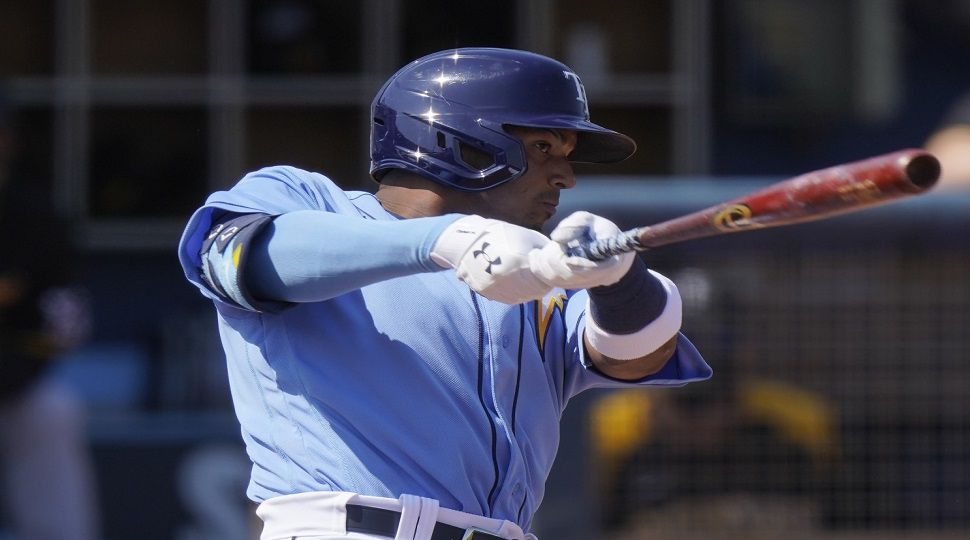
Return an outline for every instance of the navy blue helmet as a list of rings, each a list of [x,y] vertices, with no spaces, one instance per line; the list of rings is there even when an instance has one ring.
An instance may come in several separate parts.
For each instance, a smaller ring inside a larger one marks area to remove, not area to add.
[[[390,77],[377,94],[372,104],[371,149],[371,175],[379,181],[389,169],[404,169],[461,190],[481,191],[515,179],[526,170],[526,162],[522,142],[504,130],[504,125],[575,130],[578,134],[577,146],[569,156],[571,162],[606,163],[622,161],[635,152],[637,146],[631,138],[590,122],[585,90],[578,76],[567,66],[553,59],[526,51],[492,48],[460,48],[435,53],[415,60]]]

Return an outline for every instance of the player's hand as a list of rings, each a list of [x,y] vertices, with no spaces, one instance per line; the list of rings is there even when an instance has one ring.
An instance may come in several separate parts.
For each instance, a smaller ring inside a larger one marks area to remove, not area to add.
[[[441,234],[431,252],[431,257],[441,266],[455,268],[457,276],[474,290],[487,298],[509,304],[516,304],[541,298],[553,287],[537,277],[530,268],[530,253],[554,242],[539,232],[498,220],[486,219],[479,216],[467,216],[456,221]]]
[[[550,285],[567,289],[581,289],[612,284],[616,282],[628,272],[636,255],[632,252],[620,254],[601,261],[594,261],[578,256],[570,256],[565,252],[570,242],[579,241],[585,242],[616,235],[622,232],[614,223],[602,217],[583,211],[579,211],[572,214],[563,220],[551,233],[552,242],[530,255],[530,267],[535,275]]]

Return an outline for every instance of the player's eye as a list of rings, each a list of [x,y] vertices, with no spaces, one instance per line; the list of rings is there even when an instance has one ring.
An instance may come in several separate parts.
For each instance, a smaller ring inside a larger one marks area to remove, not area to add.
[[[538,141],[534,145],[539,151],[543,153],[547,153],[551,150],[552,146],[548,142],[542,141]]]

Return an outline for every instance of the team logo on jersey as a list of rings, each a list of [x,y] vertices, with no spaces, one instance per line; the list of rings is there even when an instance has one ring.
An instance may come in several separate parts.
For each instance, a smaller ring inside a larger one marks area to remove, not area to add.
[[[563,315],[564,307],[567,297],[562,291],[553,290],[550,294],[541,299],[537,300],[536,321],[537,342],[541,353],[544,349],[544,344],[553,316],[558,311],[560,317]]]
[[[485,251],[490,244],[488,242],[484,242],[480,249],[473,251],[473,258],[477,259],[480,255],[487,264],[485,271],[486,273],[491,274],[492,265],[496,266],[501,264],[501,257],[497,257],[494,259]]]

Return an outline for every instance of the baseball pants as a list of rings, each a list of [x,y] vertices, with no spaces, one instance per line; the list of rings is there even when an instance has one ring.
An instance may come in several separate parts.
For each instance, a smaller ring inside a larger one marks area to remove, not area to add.
[[[336,540],[340,539],[407,540],[536,540],[534,535],[526,534],[514,523],[439,507],[438,500],[403,494],[399,499],[366,496],[345,492],[311,492],[271,498],[258,505],[257,514],[263,522],[263,530],[259,540]]]

